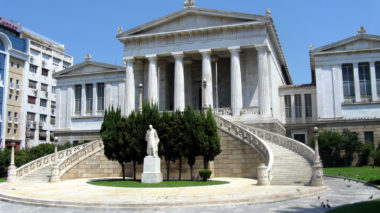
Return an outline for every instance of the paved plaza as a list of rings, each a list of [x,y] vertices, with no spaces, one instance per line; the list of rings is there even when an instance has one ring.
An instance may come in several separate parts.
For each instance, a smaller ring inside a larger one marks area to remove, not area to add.
[[[363,183],[353,181],[349,182],[342,179],[326,177],[326,184],[329,190],[317,189],[325,192],[308,195],[309,187],[287,186],[272,186],[264,187],[252,186],[254,180],[240,179],[230,179],[231,184],[222,186],[212,186],[197,190],[201,187],[194,187],[186,188],[187,193],[181,193],[181,189],[170,189],[166,188],[158,189],[121,189],[104,187],[88,186],[91,191],[83,192],[84,188],[78,188],[84,181],[67,181],[60,183],[61,189],[66,188],[66,193],[53,195],[47,188],[41,189],[34,188],[35,194],[32,193],[32,187],[25,190],[31,197],[36,195],[40,190],[40,196],[52,200],[65,197],[77,202],[90,202],[96,200],[103,203],[108,200],[116,198],[123,199],[130,199],[130,203],[137,202],[140,198],[140,203],[133,208],[131,204],[129,209],[111,209],[108,207],[100,206],[96,208],[48,207],[4,202],[0,202],[0,212],[53,212],[58,213],[62,212],[66,213],[71,212],[136,212],[138,207],[140,212],[228,212],[324,212],[328,209],[321,207],[321,201],[325,202],[329,199],[329,204],[333,207],[367,200],[373,194],[375,199],[380,197],[380,190]],[[239,203],[235,202],[247,195],[248,191],[252,191],[251,196],[258,198],[249,202]],[[167,207],[176,199],[184,201],[177,206]],[[190,201],[200,199],[202,206],[196,206]],[[108,194],[112,190],[120,190],[125,192],[118,194]],[[221,203],[207,204],[210,200],[211,203],[216,199],[225,200]],[[162,206],[156,205],[166,199],[168,206]],[[161,196],[154,195],[155,191],[160,191]],[[78,185],[69,186],[68,183],[77,183]],[[2,192],[4,192],[4,185],[0,185]],[[166,197],[171,190],[172,197]],[[142,196],[147,196],[142,203]],[[189,195],[193,193],[193,197],[184,197]],[[87,198],[82,197],[87,193]],[[99,193],[105,193],[103,197]],[[146,195],[150,193],[154,193],[149,196]],[[301,195],[296,196],[297,192]],[[240,194],[234,194],[240,191]],[[273,200],[279,200],[274,203]],[[118,203],[115,199],[113,202]],[[187,201],[190,205],[186,205]]]

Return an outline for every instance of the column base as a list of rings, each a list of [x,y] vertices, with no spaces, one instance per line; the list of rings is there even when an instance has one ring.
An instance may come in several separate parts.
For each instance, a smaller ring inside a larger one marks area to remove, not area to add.
[[[57,166],[53,166],[51,171],[51,175],[50,182],[54,183],[55,182],[60,182],[59,172],[60,174],[59,167]]]
[[[7,181],[8,183],[12,183],[15,182],[16,178],[17,178],[16,173],[16,168],[13,164],[13,166],[9,166],[8,168],[8,172]]]
[[[267,168],[263,162],[257,169],[258,178],[257,185],[270,185],[269,175],[267,171]]]
[[[313,176],[312,174],[311,186],[324,186],[323,173],[323,167],[321,163],[319,162],[315,162],[312,168]]]

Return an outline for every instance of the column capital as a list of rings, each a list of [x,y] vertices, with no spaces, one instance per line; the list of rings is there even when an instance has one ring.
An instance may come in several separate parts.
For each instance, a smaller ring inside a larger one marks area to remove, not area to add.
[[[184,54],[181,50],[181,52],[174,52],[170,53],[172,54],[174,58],[184,58]]]
[[[236,53],[237,51],[237,53],[241,51],[241,50],[240,46],[235,46],[231,47],[228,47],[228,50],[232,53]]]
[[[270,51],[268,46],[265,44],[261,44],[259,45],[255,45],[255,48],[259,51],[268,51],[269,52]]]
[[[152,54],[144,56],[150,61],[153,60],[157,60],[157,55],[155,54]]]
[[[134,57],[133,56],[131,57],[125,57],[123,58],[124,64],[131,63],[135,62],[134,61]]]
[[[211,53],[211,49],[200,49],[199,52],[203,55],[210,55]]]

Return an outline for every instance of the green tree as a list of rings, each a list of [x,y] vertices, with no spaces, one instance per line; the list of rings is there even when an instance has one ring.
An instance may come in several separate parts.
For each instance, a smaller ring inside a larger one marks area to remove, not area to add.
[[[351,166],[352,164],[353,159],[353,155],[355,152],[358,153],[363,145],[361,141],[360,141],[358,137],[358,133],[352,132],[347,129],[343,129],[342,135],[343,141],[343,149],[345,154],[344,157],[344,166]]]
[[[200,150],[202,157],[203,155],[204,163],[204,169],[208,169],[208,165],[209,161],[213,161],[215,157],[221,153],[220,138],[218,132],[218,130],[217,125],[212,112],[209,108],[205,116],[202,112],[202,127],[203,125],[202,131],[198,134],[201,134],[198,136],[202,138],[202,140],[200,146]]]
[[[177,111],[173,114],[172,127],[172,133],[174,140],[174,147],[173,147],[175,151],[175,158],[179,160],[179,174],[178,179],[181,180],[182,178],[182,158],[183,158],[185,154],[184,149],[185,148],[184,144],[186,131],[185,128],[185,122],[184,115],[181,111]]]
[[[160,119],[160,123],[157,130],[158,134],[160,138],[159,149],[159,155],[160,157],[164,157],[165,161],[167,176],[167,180],[169,180],[170,176],[170,161],[175,162],[176,158],[176,140],[173,133],[177,132],[176,131],[174,125],[173,127],[174,122],[173,122],[175,118],[173,114],[169,114],[168,112],[163,112],[163,113]]]

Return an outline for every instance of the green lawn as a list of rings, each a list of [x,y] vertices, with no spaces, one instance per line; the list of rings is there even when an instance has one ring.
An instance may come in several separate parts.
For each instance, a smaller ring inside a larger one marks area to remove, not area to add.
[[[356,179],[375,184],[380,185],[380,167],[377,167],[365,166],[363,167],[351,167],[331,168],[324,168],[324,174],[335,176],[339,176],[339,172],[341,172],[340,176],[348,177],[349,178]]]
[[[6,182],[6,177],[2,177],[4,178],[0,178],[0,184],[2,182]]]
[[[202,186],[215,185],[226,184],[230,182],[222,181],[189,181],[185,180],[177,181],[164,181],[160,183],[156,184],[143,184],[139,181],[125,180],[127,181],[119,180],[105,180],[103,181],[96,181],[88,182],[89,184],[101,186],[123,187],[144,188],[154,188],[175,187],[181,187]]]
[[[380,199],[378,199],[376,200],[363,202],[355,204],[347,205],[328,211],[330,213],[375,213],[379,212],[380,204]]]

